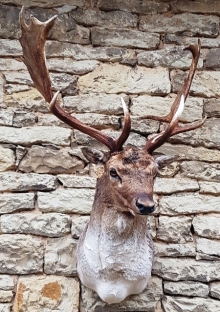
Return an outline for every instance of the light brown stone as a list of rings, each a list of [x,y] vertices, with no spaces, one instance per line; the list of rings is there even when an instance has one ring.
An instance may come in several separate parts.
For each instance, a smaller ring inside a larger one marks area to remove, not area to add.
[[[192,223],[194,228],[195,233],[200,236],[212,239],[220,239],[220,229],[219,225],[220,219],[220,215],[218,214],[211,214],[207,215],[199,215],[195,216]]]
[[[191,296],[196,297],[208,297],[209,292],[209,288],[208,285],[201,283],[189,281],[185,281],[173,282],[165,281],[164,284],[164,292],[167,294],[184,296],[191,297]]]
[[[13,212],[25,210],[31,210],[35,208],[35,194],[33,193],[20,193],[19,196],[15,193],[8,193],[10,194],[4,193],[6,194],[0,194],[0,214],[10,213]]]
[[[15,163],[15,157],[14,153],[11,149],[5,148],[2,146],[0,146],[0,171],[5,171],[9,170],[14,169]]]

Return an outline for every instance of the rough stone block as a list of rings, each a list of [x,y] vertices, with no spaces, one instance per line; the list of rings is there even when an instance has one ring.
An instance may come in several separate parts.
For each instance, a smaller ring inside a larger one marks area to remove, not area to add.
[[[44,268],[44,272],[47,274],[52,274],[70,276],[76,275],[76,262],[77,264],[76,255],[77,241],[69,237],[64,236],[66,237],[60,238],[51,238],[47,239],[46,249],[45,251]]]
[[[52,71],[61,72],[79,75],[82,75],[94,70],[95,68],[99,63],[98,61],[94,60],[90,60],[74,61],[70,58],[61,59],[57,58],[50,58],[52,59],[48,59],[47,63],[48,69]]]
[[[3,290],[13,290],[14,288],[14,280],[13,276],[7,275],[5,275],[1,274],[0,277],[0,289]]]
[[[178,244],[168,243],[170,244],[158,242],[154,242],[154,254],[158,257],[175,257],[173,258],[180,257],[192,257],[196,255],[195,245],[192,243],[182,244]]]
[[[138,30],[129,29],[107,28],[97,27],[93,27],[91,33],[91,38],[93,46],[114,46],[130,48],[151,49],[156,49],[159,44],[160,38],[158,34],[152,33],[142,32]]]
[[[207,215],[199,215],[195,216],[192,223],[194,228],[195,233],[200,236],[212,239],[220,239],[220,229],[219,225],[220,219],[220,215],[218,214],[211,214]],[[209,205],[211,204],[209,201]]]
[[[215,16],[186,13],[175,15],[172,14],[166,15],[162,19],[160,14],[156,15],[154,14],[141,17],[140,24],[140,30],[145,31],[149,31],[149,29],[153,29],[154,32],[165,33],[189,33],[193,35],[198,35],[207,37],[217,37],[218,33],[218,29],[219,17]]]
[[[198,184],[199,182],[200,192],[201,194],[205,194],[220,195],[220,183],[212,182],[207,182],[199,181]]]
[[[1,227],[2,233],[14,233],[31,234],[44,236],[51,237],[59,237],[64,235],[70,232],[71,220],[69,216],[63,214],[57,213],[35,214],[37,213],[18,213],[20,214],[5,215],[1,216],[0,223],[1,221]]]
[[[200,195],[196,193],[194,194],[190,194],[185,193],[187,194],[179,194],[171,196],[163,196],[160,201],[159,206],[160,204],[160,213],[172,216],[174,215],[183,214],[205,213],[210,212],[215,212],[219,213],[220,209],[220,200],[219,198],[215,196],[210,196]]]
[[[0,247],[1,251],[0,258],[0,273],[15,274],[25,274],[38,273],[42,272],[43,268],[43,241],[41,238],[35,237],[28,235],[16,234],[18,235],[4,234],[0,234]]]
[[[24,174],[19,173],[15,172],[3,172],[5,173],[0,173],[0,191],[15,191],[19,192],[40,190],[43,191],[48,191],[56,189],[57,185],[57,181],[56,177],[49,175],[39,175],[34,173]]]
[[[18,281],[17,291],[13,307],[13,312],[31,311],[40,312],[44,311],[71,312],[78,312],[79,306],[79,285],[78,281],[72,278],[55,276],[52,275],[48,276],[43,276],[36,276],[20,277]]]
[[[3,111],[3,108],[0,112],[0,125],[3,126],[12,126],[13,124],[14,111],[12,110],[8,110],[4,109]]]
[[[216,282],[214,282],[210,283],[210,295],[215,298],[220,299],[220,282],[218,281]]]
[[[173,13],[185,12],[198,13],[208,14],[212,14],[219,15],[220,8],[220,4],[219,1],[206,0],[206,1],[201,0],[197,0],[192,3],[193,2],[187,0],[183,2],[181,1],[176,2],[171,5]]]
[[[217,99],[213,98],[211,99],[205,99],[204,102],[204,112],[207,116],[208,117],[216,117],[216,118],[220,117],[220,99]]]
[[[12,291],[10,290],[0,290],[0,302],[3,303],[8,303],[12,301],[14,295]]]
[[[9,170],[14,169],[15,165],[15,157],[14,153],[11,149],[7,148],[5,148],[2,146],[0,146],[0,172]]]
[[[82,188],[80,189],[59,189],[53,192],[49,193],[42,192],[38,192],[38,201],[39,209],[44,212],[50,212],[73,213],[86,214],[90,213],[93,201],[94,195],[94,190]]]
[[[154,187],[154,192],[158,194],[172,194],[181,192],[186,191],[190,192],[191,191],[198,191],[199,189],[199,185],[197,181],[191,179],[171,178],[160,178],[158,177],[155,182]]]
[[[88,216],[79,216],[81,217],[74,218],[72,221],[71,231],[72,237],[78,239],[81,234],[83,231],[86,225],[89,221],[90,217]]]
[[[202,259],[207,260],[218,260],[218,259],[220,256],[220,242],[216,240],[214,240],[203,238],[197,238],[196,241],[197,258],[198,260]]]
[[[94,189],[96,185],[96,178],[88,176],[67,175],[64,174],[57,176],[59,181],[60,181],[65,188],[90,188]]]
[[[0,312],[11,312],[11,304],[7,304],[6,302],[6,304],[2,303],[0,303]]]
[[[0,56],[16,57],[20,57],[22,54],[22,49],[20,44],[18,40],[13,40],[5,38],[3,40],[1,37],[0,42]]]
[[[134,69],[122,65],[108,64],[102,64],[96,68],[93,72],[85,75],[79,78],[78,82],[78,86],[81,92],[84,93],[92,92],[99,93],[115,93],[126,92],[131,94],[142,93],[146,93],[158,95],[166,94],[170,92],[170,87],[169,74],[167,69],[162,68],[158,68],[152,69],[141,67],[137,67]]]
[[[185,161],[180,164],[180,171],[182,176],[199,180],[213,182],[220,182],[220,167],[219,163],[208,164],[205,162],[193,161],[187,162],[189,161]]]
[[[196,282],[188,281],[173,282],[165,281],[164,284],[164,292],[167,294],[184,296],[191,297],[191,296],[196,297],[208,297],[209,293],[209,286],[205,284]]]
[[[18,211],[27,210],[31,210],[35,208],[34,201],[35,203],[35,194],[33,193],[22,193],[18,195],[19,194],[10,194],[4,193],[6,194],[0,194],[0,214],[4,214],[13,212]]]
[[[134,295],[130,296],[121,303],[119,304],[109,305],[104,302],[100,300],[97,294],[91,290],[83,286],[82,290],[82,294],[83,306],[86,312],[104,311],[108,312],[131,311],[135,312],[136,311],[150,311],[154,312],[158,311],[157,308],[160,304],[160,299],[162,292],[162,280],[156,276],[152,276],[146,289],[142,293],[138,295]]]
[[[184,216],[178,217],[174,217],[160,216],[159,219],[159,225],[157,231],[157,239],[173,243],[183,243],[188,242],[193,240],[192,234],[190,230],[192,221],[192,219],[193,218]]]
[[[69,150],[61,149],[59,150],[47,147],[37,146],[32,146],[24,157],[21,161],[19,165],[19,170],[27,173],[31,172],[40,173],[56,174],[65,173],[74,173],[84,168],[84,162],[80,160],[76,157],[71,157],[69,154]]]

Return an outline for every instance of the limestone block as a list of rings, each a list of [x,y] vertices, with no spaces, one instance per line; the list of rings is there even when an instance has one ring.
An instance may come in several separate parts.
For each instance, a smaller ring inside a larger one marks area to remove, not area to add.
[[[85,3],[85,0],[64,0],[66,1],[60,0],[43,0],[37,1],[39,0],[34,0],[28,1],[30,0],[25,0],[21,3],[25,6],[28,7],[41,7],[45,8],[58,7],[66,5],[70,5],[79,7],[83,7]],[[12,3],[19,5],[21,5],[20,4],[19,0],[13,0],[14,2]],[[6,4],[11,2],[7,0],[4,0],[0,3]]]
[[[204,102],[204,112],[207,116],[208,117],[220,117],[220,99],[210,98],[212,99],[205,99]]]
[[[180,257],[192,257],[196,255],[195,245],[192,243],[182,244],[178,244],[168,243],[170,244],[159,242],[154,242],[154,254],[158,257],[175,257],[173,258]]]
[[[52,274],[69,276],[76,275],[76,262],[77,264],[76,255],[77,241],[71,238],[72,237],[66,237],[66,236],[62,238],[48,238],[47,241],[45,253],[44,266],[44,272],[47,274]]]
[[[179,171],[179,162],[175,161],[177,162],[172,162],[172,163],[162,168],[158,169],[158,171],[157,176],[163,178],[173,178]]]
[[[160,213],[163,214],[169,215],[188,214],[200,213],[215,212],[219,213],[220,211],[220,198],[215,196],[212,196],[200,195],[196,193],[194,194],[189,194],[185,193],[187,194],[179,194],[171,196],[163,196],[160,201],[159,206],[160,204]]]
[[[158,34],[152,33],[143,32],[138,30],[129,29],[109,28],[97,27],[93,27],[91,31],[91,38],[93,46],[114,46],[130,48],[151,49],[155,49],[159,44],[160,38]]]
[[[96,179],[93,177],[87,176],[83,176],[71,175],[63,174],[57,176],[58,179],[65,188],[90,188],[94,189],[96,185]]]
[[[180,164],[180,168],[181,174],[184,177],[192,178],[194,179],[212,182],[220,182],[220,164],[218,163],[214,163],[212,164],[204,162],[194,161],[185,161]]]
[[[210,49],[207,55],[206,60],[206,68],[209,69],[215,69],[215,70],[220,68],[219,55],[220,57],[220,48],[216,48],[214,49]]]
[[[12,301],[14,295],[12,291],[10,290],[0,290],[0,302],[3,303],[8,303]]]
[[[55,41],[48,41],[46,45],[46,51],[48,56],[53,57],[64,57],[62,58],[70,57],[77,61],[84,60],[93,60],[113,62],[121,62],[125,64],[136,64],[136,55],[134,50],[116,47],[102,47],[80,46],[70,43]]]
[[[220,299],[220,282],[218,281],[216,282],[214,282],[210,283],[210,295],[215,298]]]
[[[160,216],[159,219],[159,225],[157,231],[157,237],[159,240],[176,243],[183,243],[191,241],[193,241],[193,239],[192,235],[190,231],[192,219],[191,217],[182,216],[178,217],[174,217]]]
[[[129,1],[129,2],[125,0],[119,1],[115,0],[111,1],[105,0],[100,0],[98,3],[98,7],[102,10],[106,11],[119,10],[131,12],[136,13],[146,14],[151,13],[161,13],[165,12],[169,10],[169,5],[163,2],[156,3],[155,1],[139,2],[138,2],[134,0]]]
[[[220,92],[220,88],[218,82],[218,81],[220,77],[220,72],[218,71],[212,71],[208,70],[206,71],[198,71],[196,72],[190,89],[190,93],[196,96],[201,96],[207,98],[213,97],[217,97],[218,99]],[[176,93],[181,88],[183,80],[186,78],[186,73],[179,70],[174,70],[171,72],[171,76],[172,90]]]
[[[201,194],[205,194],[220,195],[220,183],[213,182],[209,182],[199,181],[198,184],[199,182],[200,192]]]
[[[4,148],[4,147],[0,145],[0,172],[5,171],[12,169],[14,169],[15,163],[15,157],[14,153],[11,149],[7,148]]]
[[[23,111],[15,111],[13,121],[13,127],[29,127],[35,125],[36,119],[36,117],[34,113]]]
[[[0,303],[0,312],[10,312],[11,310],[11,304],[8,304]]]
[[[135,312],[136,311],[149,311],[156,312],[159,305],[160,298],[162,294],[162,280],[156,276],[152,276],[146,289],[142,293],[138,295],[134,295],[130,296],[121,303],[119,304],[109,305],[100,300],[97,294],[91,290],[83,286],[82,291],[82,302],[85,312],[105,311],[108,312],[131,311]]]
[[[33,85],[33,83],[27,70],[23,70],[18,72],[16,71],[6,71],[4,72],[5,78],[7,83],[20,84],[31,85],[29,86]]]
[[[155,95],[159,95],[166,94],[170,92],[170,87],[169,74],[167,69],[163,68],[155,68],[153,69],[141,67],[136,67],[135,69],[127,67],[127,66],[111,64],[102,64],[95,69],[92,73],[89,73],[79,78],[78,82],[78,86],[79,90],[83,93],[87,93],[91,92],[96,93],[117,93],[124,92],[132,94],[141,93],[151,93]]]
[[[0,194],[0,214],[10,213],[12,212],[26,210],[30,210],[34,209],[35,194],[33,193],[20,193],[19,196],[15,193],[6,193],[4,194]]]
[[[187,281],[174,282],[164,281],[164,292],[167,294],[184,296],[191,297],[191,296],[196,297],[208,297],[209,293],[209,286],[205,284],[197,282]]]
[[[21,70],[25,70],[26,68],[24,64],[21,60],[19,61],[15,59],[7,58],[3,58],[1,59],[0,60],[0,65],[1,71],[8,71],[15,70],[19,71]]]
[[[146,95],[141,95],[132,99],[132,105],[130,109],[132,114],[136,116],[144,116],[149,115],[162,116],[167,115],[170,111],[171,106],[175,99],[176,95],[166,97],[162,97]],[[197,120],[201,120],[203,112],[203,100],[199,98],[195,98],[189,97],[186,102],[184,111],[181,117],[180,116],[180,121],[187,122],[191,122]]]
[[[158,194],[172,194],[181,192],[186,191],[198,191],[199,189],[199,185],[197,181],[191,179],[171,178],[158,178],[160,177],[156,178],[154,186],[154,192]]]
[[[95,94],[91,93],[92,94],[82,94],[74,96],[67,96],[63,97],[64,107],[70,110],[75,113],[96,113],[110,115],[121,115],[123,114],[123,110],[120,97],[122,96],[127,103],[129,102],[126,99],[124,94],[120,95],[116,94],[98,94],[100,93]]]
[[[28,235],[16,234],[18,235],[4,234],[0,234],[0,246],[1,250],[0,259],[0,273],[15,274],[25,274],[38,273],[42,272],[43,268],[43,241],[41,238],[35,237]]]
[[[218,162],[220,158],[220,152],[219,150],[211,149],[212,150],[202,147],[193,147],[188,145],[186,149],[186,145],[177,144],[173,145],[169,144],[170,143],[165,143],[164,145],[157,149],[157,152],[167,155],[179,155],[180,159],[189,160],[205,161],[210,162]]]
[[[73,218],[72,222],[71,231],[72,237],[78,239],[81,234],[83,231],[85,227],[89,221],[90,217],[88,216],[79,216],[81,217]]]
[[[37,214],[35,213],[17,213],[19,214],[2,215],[0,220],[1,222],[1,229],[2,233],[14,233],[31,234],[44,236],[51,237],[60,237],[70,232],[70,228],[71,220],[69,216],[64,214],[56,213]]]
[[[90,189],[80,188],[82,189],[57,189],[56,191],[49,193],[42,192],[38,192],[38,201],[39,209],[44,212],[50,212],[73,213],[86,214],[90,213],[93,201],[94,195],[94,190]]]
[[[195,233],[200,236],[212,239],[220,239],[220,229],[219,225],[220,219],[220,215],[218,214],[211,214],[207,215],[199,215],[195,216],[192,223],[194,228]],[[208,204],[211,205],[210,201]]]
[[[162,18],[160,14],[156,15],[152,14],[152,15],[143,16],[140,21],[140,30],[144,31],[148,31],[153,28],[154,32],[164,33],[190,33],[196,35],[213,37],[217,37],[218,33],[218,29],[219,17],[215,16],[186,13],[175,15],[167,15]]]
[[[0,105],[1,105],[5,108],[6,108],[4,104],[3,103],[4,92],[4,88],[3,87],[5,83],[4,84],[4,79],[2,74],[0,74]]]
[[[175,46],[168,46],[170,47],[165,47],[164,49],[156,51],[150,51],[142,52],[138,53],[137,57],[139,65],[143,65],[149,67],[163,66],[165,67],[181,69],[188,69],[191,63],[192,56],[193,55],[189,52],[184,51],[183,47]],[[201,58],[198,64],[198,68],[202,68],[203,64]]]
[[[173,281],[177,281],[182,280],[186,281],[189,280],[199,282],[206,282],[218,280],[220,277],[220,265],[219,261],[197,261],[193,259],[189,258],[156,258],[154,262],[153,269],[152,273],[161,277],[166,280]]]
[[[20,277],[19,278],[17,287],[17,291],[13,307],[13,312],[31,311],[40,312],[52,311],[63,312],[78,312],[79,306],[79,285],[78,281],[72,278],[65,277],[61,276],[57,276],[49,275],[51,276],[34,275],[36,276]]]
[[[199,311],[211,312],[220,310],[220,302],[217,301],[210,298],[200,298],[192,297],[194,298],[176,297],[167,296],[163,299],[163,303],[164,311],[167,312],[175,312],[182,311],[186,312]]]
[[[76,118],[85,124],[87,124],[87,125],[95,128],[100,130],[103,129],[108,129],[119,130],[120,128],[120,121],[118,116],[96,114],[94,113],[86,113],[82,114],[73,114]]]
[[[71,157],[68,152],[68,150],[63,149],[57,150],[52,148],[39,146],[36,145],[31,147],[27,153],[21,161],[19,165],[19,170],[27,173],[31,172],[56,174],[63,173],[73,173],[84,168],[84,163],[76,157]]]
[[[216,240],[214,240],[203,238],[197,238],[196,241],[197,258],[198,260],[202,259],[206,260],[218,260],[218,257],[220,257],[220,242]]]
[[[55,144],[64,146],[68,146],[70,143],[71,129],[64,128],[60,127],[55,127],[44,126],[40,127],[30,127],[18,128],[0,127],[0,143],[10,143],[23,145],[28,146],[34,144],[40,144],[44,143],[51,144]]]
[[[36,89],[31,89],[31,90],[23,92],[15,93],[7,95],[5,95],[4,100],[5,104],[9,107],[15,107],[22,110],[31,111],[37,111],[45,113],[45,112],[49,112],[49,110],[45,101],[40,94]]]
[[[22,49],[20,44],[18,40],[13,40],[5,38],[3,40],[1,37],[0,42],[0,56],[4,56],[12,57],[10,56],[16,57],[20,57],[22,54]]]
[[[48,69],[52,71],[68,73],[73,74],[82,75],[94,70],[95,68],[99,63],[98,61],[94,60],[90,60],[74,61],[70,58],[61,59],[59,58],[52,58],[47,60]]]
[[[78,24],[82,24],[88,26],[101,26],[101,28],[104,24],[106,27],[119,27],[117,28],[136,27],[137,25],[137,20],[138,22],[137,16],[134,15],[129,12],[118,11],[114,11],[106,12],[88,9],[84,10],[80,8],[76,10],[71,12],[70,15],[76,22]]]
[[[57,185],[57,181],[56,177],[49,175],[39,175],[34,173],[24,174],[19,173],[15,172],[6,172],[4,173],[0,173],[0,191],[17,191],[21,192],[26,191],[36,191],[34,190],[48,191],[56,189]]]
[[[0,277],[0,289],[3,290],[13,290],[14,288],[14,280],[13,276],[7,275],[5,275],[1,274]]]
[[[200,13],[207,14],[212,14],[219,15],[220,7],[220,3],[217,1],[208,0],[204,2],[205,1],[200,0],[196,0],[193,4],[191,1],[178,2],[174,3],[171,5],[173,12],[177,13],[182,12]]]
[[[1,1],[0,8],[1,15],[0,16],[1,20],[0,37],[3,38],[18,39],[19,37],[20,32],[19,23],[19,17],[18,19],[20,8],[16,7],[18,6],[4,5]]]
[[[14,111],[12,110],[8,110],[4,109],[3,111],[3,108],[0,112],[0,125],[3,126],[12,126],[13,122]]]

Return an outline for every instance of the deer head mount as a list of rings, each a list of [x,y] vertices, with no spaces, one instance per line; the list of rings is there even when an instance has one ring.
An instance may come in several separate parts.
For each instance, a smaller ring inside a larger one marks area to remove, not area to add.
[[[116,140],[100,131],[84,124],[66,112],[60,107],[58,99],[58,92],[53,95],[50,78],[45,59],[45,44],[47,35],[54,24],[56,16],[43,23],[31,16],[29,26],[25,21],[23,7],[20,13],[20,21],[22,33],[20,40],[23,51],[23,60],[36,87],[50,105],[51,112],[68,125],[94,138],[108,147],[110,152],[107,158],[101,153],[95,153],[94,157],[105,163],[105,170],[101,178],[97,180],[96,191],[90,221],[80,238],[78,246],[78,273],[83,284],[97,292],[102,299],[110,304],[120,302],[125,299],[128,295],[140,293],[145,288],[150,277],[153,257],[151,237],[146,227],[146,218],[142,216],[154,212],[153,186],[158,167],[163,166],[174,159],[173,157],[162,156],[155,159],[152,155],[153,151],[162,145],[170,137],[176,134],[198,128],[204,123],[205,119],[196,124],[182,127],[177,123],[184,108],[184,104],[189,93],[190,88],[197,65],[200,51],[200,44],[188,46],[185,50],[189,50],[193,56],[188,76],[183,85],[182,89],[179,91],[168,115],[163,117],[151,116],[142,117],[165,122],[167,126],[164,131],[149,139],[143,148],[139,149],[131,146],[123,147],[130,133],[131,127],[131,120],[129,112],[122,98],[124,113],[124,124],[120,137]]]

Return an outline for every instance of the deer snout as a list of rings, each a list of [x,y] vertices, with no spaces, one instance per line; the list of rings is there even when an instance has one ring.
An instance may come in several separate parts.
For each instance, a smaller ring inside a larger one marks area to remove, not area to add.
[[[150,196],[144,195],[140,195],[136,200],[136,206],[138,209],[140,213],[140,214],[147,215],[151,213],[155,210],[155,204],[153,200],[148,197]]]

